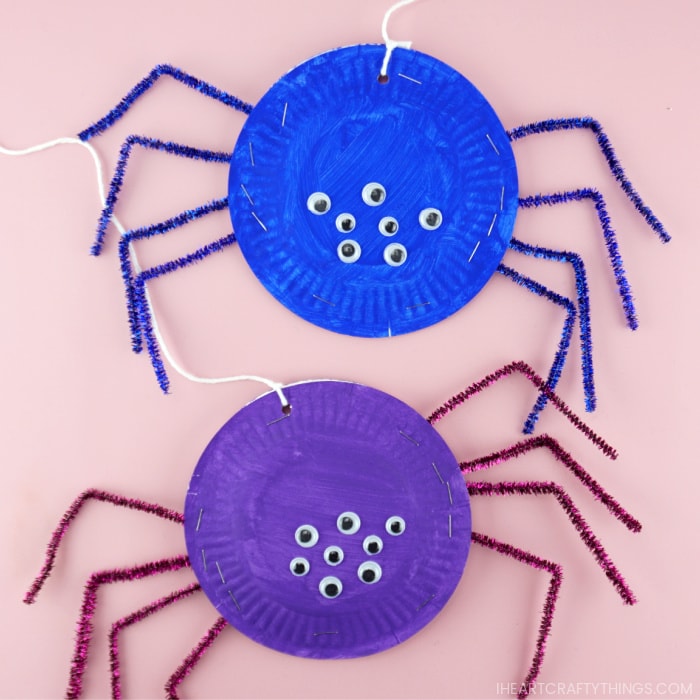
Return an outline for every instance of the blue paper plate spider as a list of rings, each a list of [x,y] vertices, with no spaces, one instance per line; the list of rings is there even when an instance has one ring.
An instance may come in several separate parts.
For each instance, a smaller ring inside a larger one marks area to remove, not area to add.
[[[309,60],[287,73],[253,106],[172,66],[158,65],[107,114],[77,135],[84,145],[109,128],[164,75],[248,116],[232,153],[210,151],[132,134],[125,140],[105,200],[91,253],[99,256],[119,198],[130,157],[136,148],[158,150],[185,158],[229,164],[228,195],[155,224],[124,232],[118,246],[134,352],[146,347],[161,389],[167,393],[169,384],[146,284],[238,243],[248,264],[265,287],[291,311],[319,326],[350,335],[373,337],[409,333],[440,321],[466,305],[496,273],[566,310],[566,318],[546,383],[553,390],[561,377],[578,314],[585,410],[593,411],[596,404],[588,290],[584,265],[578,254],[523,243],[512,236],[517,210],[587,200],[595,206],[628,326],[638,327],[634,302],[602,194],[590,188],[520,198],[512,143],[528,136],[562,130],[590,129],[617,183],[662,242],[671,238],[628,180],[600,123],[589,117],[545,120],[506,130],[482,94],[460,74],[436,58],[393,44],[363,45],[334,50]],[[142,271],[135,256],[134,242],[168,232],[224,208],[230,211],[234,232],[180,258]],[[507,249],[520,254],[568,263],[574,270],[577,300],[566,298],[501,262]],[[541,392],[524,425],[530,434],[547,399]]]

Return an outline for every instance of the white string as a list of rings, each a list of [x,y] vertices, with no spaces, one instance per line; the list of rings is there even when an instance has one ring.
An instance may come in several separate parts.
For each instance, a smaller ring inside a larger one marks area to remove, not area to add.
[[[171,353],[166,344],[158,324],[148,289],[145,287],[145,296],[152,323],[154,335],[166,360],[175,371],[185,378],[196,383],[209,384],[216,384],[240,381],[256,381],[264,384],[277,393],[285,413],[290,404],[282,391],[283,384],[255,375],[241,375],[226,377],[200,377],[191,373],[179,365]],[[63,137],[54,140],[19,150],[8,149],[0,145],[0,154],[12,156],[23,156],[49,149],[56,146],[66,144],[76,144],[85,147],[90,153],[95,164],[99,196],[102,206],[106,206],[106,190],[103,175],[103,165],[97,152],[91,144],[76,137]],[[133,267],[137,275],[142,272],[133,244],[129,242],[129,249]],[[113,213],[110,219],[123,237],[127,230]]]
[[[395,48],[411,48],[412,41],[399,41],[391,39],[388,35],[388,23],[389,19],[394,12],[399,9],[416,1],[414,0],[400,0],[387,10],[382,23],[382,36],[386,46],[386,51],[380,72],[380,76],[386,77],[389,61],[392,53]]]

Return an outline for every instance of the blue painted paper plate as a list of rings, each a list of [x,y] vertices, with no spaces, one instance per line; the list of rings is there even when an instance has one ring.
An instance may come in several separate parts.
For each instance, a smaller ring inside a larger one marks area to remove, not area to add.
[[[376,653],[404,641],[431,621],[448,601],[462,575],[470,546],[471,518],[468,493],[456,459],[435,429],[412,408],[382,391],[346,382],[318,381],[284,388],[293,409],[285,418],[275,393],[262,396],[234,415],[211,440],[195,469],[185,502],[185,535],[191,566],[209,599],[232,626],[263,645],[294,655],[315,658],[349,658]]]
[[[479,292],[497,268],[510,241],[518,203],[517,172],[509,138],[492,107],[466,78],[435,58],[412,50],[396,49],[392,55],[386,84],[377,81],[385,46],[361,45],[330,51],[299,65],[274,84],[248,116],[232,156],[229,180],[229,208],[243,256],[265,287],[290,310],[316,325],[349,335],[376,337],[410,332],[434,324],[460,309]]]

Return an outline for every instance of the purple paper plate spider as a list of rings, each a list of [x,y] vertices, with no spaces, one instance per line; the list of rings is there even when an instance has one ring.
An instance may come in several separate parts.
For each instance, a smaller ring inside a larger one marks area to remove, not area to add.
[[[621,190],[662,242],[671,237],[631,184],[599,122],[590,117],[550,119],[506,130],[482,94],[454,69],[428,55],[398,47],[384,68],[385,46],[363,45],[328,52],[307,61],[283,76],[255,106],[169,65],[158,65],[103,117],[79,133],[78,138],[85,145],[118,121],[162,76],[167,76],[247,116],[233,153],[204,150],[134,134],[125,139],[106,197],[91,253],[99,256],[115,212],[131,155],[140,148],[229,166],[227,195],[153,225],[123,232],[118,244],[134,352],[147,349],[162,391],[170,388],[146,284],[238,243],[248,264],[266,288],[294,313],[320,326],[345,334],[373,337],[411,332],[433,324],[461,309],[497,273],[565,310],[566,318],[545,386],[553,390],[559,382],[578,316],[585,409],[592,412],[596,405],[588,287],[583,262],[577,254],[528,244],[511,237],[517,210],[588,200],[595,208],[628,327],[637,328],[637,314],[603,194],[592,188],[520,197],[512,143],[529,136],[563,130],[590,130]],[[134,244],[224,209],[229,209],[235,231],[178,259],[143,270],[136,259]],[[569,299],[502,263],[506,251],[570,264],[575,276],[576,300]],[[530,434],[548,397],[541,392],[524,425]]]
[[[87,501],[95,500],[142,511],[184,526],[187,554],[128,567],[97,571],[89,577],[84,592],[66,697],[81,696],[99,590],[104,586],[191,567],[197,580],[114,622],[109,633],[112,696],[121,697],[120,633],[124,629],[202,589],[221,615],[165,684],[168,698],[176,698],[179,686],[227,624],[266,646],[294,655],[321,659],[358,657],[386,650],[416,633],[438,614],[458,586],[472,542],[547,573],[549,583],[531,663],[520,686],[519,697],[527,697],[540,672],[562,580],[561,565],[472,530],[470,496],[547,495],[554,497],[625,604],[634,604],[635,596],[568,495],[556,482],[524,481],[489,482],[466,480],[462,477],[544,447],[631,531],[638,532],[642,527],[555,439],[547,435],[533,436],[489,455],[459,463],[433,426],[448,413],[495,382],[511,374],[522,374],[579,430],[609,458],[617,457],[613,448],[586,426],[527,364],[515,361],[486,376],[440,406],[427,420],[394,397],[363,385],[336,381],[310,381],[283,387],[288,402],[282,410],[274,393],[265,394],[241,409],[220,429],[198,460],[185,501],[184,515],[161,506],[94,489],[83,492],[67,510],[50,540],[43,568],[23,599],[32,604],[53,569],[58,549],[69,526]]]

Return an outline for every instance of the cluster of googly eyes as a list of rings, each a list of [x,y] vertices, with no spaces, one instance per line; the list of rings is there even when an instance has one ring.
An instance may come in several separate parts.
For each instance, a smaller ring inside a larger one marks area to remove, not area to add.
[[[360,259],[362,252],[359,242],[354,239],[346,238],[337,245],[337,253],[340,260],[345,263],[354,263]],[[371,182],[362,187],[362,199],[367,206],[377,207],[383,204],[387,196],[386,189],[379,183]],[[392,242],[385,247],[383,256],[385,263],[393,267],[401,266],[406,262],[408,255],[406,247],[400,243]],[[314,192],[307,198],[307,207],[314,215],[323,216],[331,211],[331,201],[329,196],[322,192]],[[436,230],[442,223],[442,213],[436,208],[425,208],[419,213],[418,220],[421,227],[428,231]],[[337,215],[335,221],[336,229],[342,234],[349,234],[355,229],[356,223],[355,217],[350,213],[344,212]],[[399,223],[397,219],[391,216],[383,216],[378,223],[378,230],[383,236],[392,237],[399,231]]]
[[[357,576],[363,584],[376,584],[382,577],[382,566],[375,560],[366,560],[357,567]],[[310,549],[318,545],[320,536],[317,528],[309,524],[305,524],[298,527],[295,532],[295,541],[301,548]],[[343,512],[338,517],[336,522],[338,533],[348,536],[356,534],[362,525],[358,514],[351,512]],[[319,591],[324,598],[333,599],[341,595],[344,585],[338,576],[329,575],[322,578],[319,584]],[[323,554],[324,561],[328,566],[337,567],[345,560],[344,550],[338,544],[325,547]],[[380,554],[384,547],[384,542],[380,536],[374,534],[363,537],[362,546],[364,553],[370,557]],[[290,570],[293,575],[299,577],[307,576],[311,569],[311,565],[307,557],[297,556],[290,561]],[[385,522],[385,529],[388,535],[395,537],[403,534],[406,526],[404,520],[399,516],[392,516]]]

